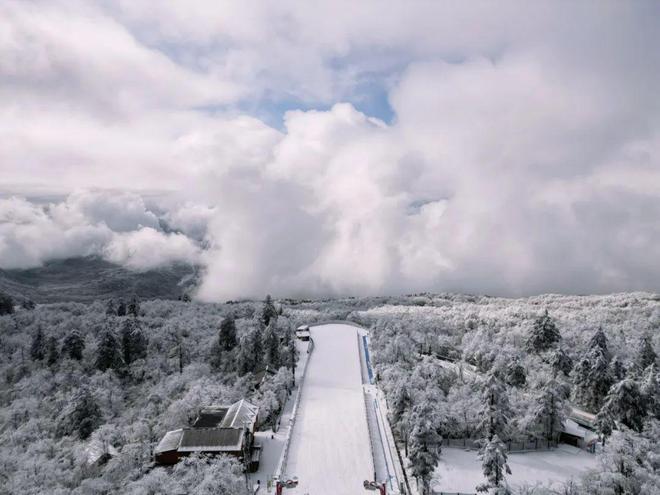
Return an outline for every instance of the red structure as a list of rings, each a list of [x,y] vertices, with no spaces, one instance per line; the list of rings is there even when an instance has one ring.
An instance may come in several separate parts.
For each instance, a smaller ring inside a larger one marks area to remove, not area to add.
[[[380,495],[386,495],[386,484],[384,483],[380,483],[375,481],[371,481],[365,480],[363,484],[364,488],[367,490],[379,490]]]
[[[276,485],[276,495],[282,495],[282,492],[284,488],[293,488],[297,486],[298,485],[298,481],[297,477],[293,477],[293,479],[285,480],[277,480]]]

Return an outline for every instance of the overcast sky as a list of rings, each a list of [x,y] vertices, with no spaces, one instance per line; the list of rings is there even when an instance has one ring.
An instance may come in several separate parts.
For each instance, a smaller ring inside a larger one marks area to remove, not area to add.
[[[175,261],[199,263],[208,269],[198,297],[207,300],[264,295],[386,294],[426,290],[518,295],[547,292],[584,293],[660,289],[660,2],[539,2],[337,1],[266,2],[203,0],[160,2],[149,0],[58,1],[3,0],[0,9],[0,268],[34,267],[52,258],[96,254],[139,271]]]

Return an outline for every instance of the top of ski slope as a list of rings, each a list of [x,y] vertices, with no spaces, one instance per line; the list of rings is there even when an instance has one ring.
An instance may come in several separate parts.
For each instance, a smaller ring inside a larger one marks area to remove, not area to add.
[[[339,324],[328,324],[310,328],[315,348],[311,355],[303,385],[298,414],[293,430],[290,451],[285,475],[299,477],[298,488],[286,490],[286,494],[341,495],[353,495],[364,491],[363,481],[374,476],[362,383],[357,336],[357,330],[354,326]]]

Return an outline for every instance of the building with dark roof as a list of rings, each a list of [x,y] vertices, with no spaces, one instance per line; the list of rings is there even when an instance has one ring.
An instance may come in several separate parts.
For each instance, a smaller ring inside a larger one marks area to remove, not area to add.
[[[182,457],[195,453],[211,455],[223,454],[237,456],[243,463],[247,455],[247,467],[249,471],[257,470],[260,454],[260,446],[254,444],[254,435],[258,417],[258,407],[243,399],[233,404],[207,407],[201,409],[191,427],[170,431],[165,434],[154,451],[156,463],[163,465],[173,465]]]

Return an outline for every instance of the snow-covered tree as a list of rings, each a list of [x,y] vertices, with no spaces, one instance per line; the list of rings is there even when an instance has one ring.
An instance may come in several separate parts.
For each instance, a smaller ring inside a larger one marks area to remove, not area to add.
[[[658,369],[657,365],[653,364],[646,369],[642,378],[640,389],[644,399],[647,412],[647,414],[660,420],[660,381],[658,377]]]
[[[479,454],[479,459],[481,460],[483,472],[488,482],[479,485],[476,489],[479,492],[490,492],[491,494],[504,495],[510,493],[506,485],[505,478],[505,474],[512,474],[507,462],[508,460],[505,446],[496,434],[489,440],[484,442]]]
[[[483,383],[481,396],[482,400],[482,404],[478,415],[480,419],[477,429],[490,441],[496,436],[504,439],[508,438],[508,423],[512,413],[506,391],[501,381],[497,378],[496,374],[491,372],[487,376],[485,382]]]
[[[92,433],[102,422],[102,416],[100,408],[93,396],[87,388],[83,388],[74,400],[74,404],[70,410],[65,412],[59,425],[58,430],[60,435],[67,435],[76,433],[80,439],[87,439]]]
[[[219,332],[218,339],[221,351],[231,351],[238,344],[235,318],[233,315],[229,315],[222,320]]]
[[[56,364],[59,360],[60,355],[59,352],[59,344],[57,340],[54,336],[47,337],[45,349],[46,362],[48,366],[52,366]]]
[[[609,365],[611,357],[607,347],[607,339],[601,327],[590,340],[588,353],[579,361],[573,372],[573,381],[575,386],[574,393],[575,399],[577,403],[589,411],[597,412],[600,408],[613,382],[610,366]]]
[[[110,330],[107,329],[102,332],[96,353],[95,366],[98,370],[103,371],[110,369],[119,370],[124,364],[120,351],[120,347],[115,336]]]
[[[12,314],[14,311],[14,303],[12,298],[8,295],[0,291],[0,316],[8,314]]]
[[[640,391],[637,382],[631,379],[625,379],[612,386],[612,387],[606,398],[602,408],[606,413],[616,421],[637,432],[641,432],[646,414],[645,404],[646,402],[644,397]]]
[[[298,358],[298,350],[296,346],[296,340],[293,329],[290,325],[287,325],[284,332],[282,347],[282,364],[288,368],[291,372],[293,378],[295,375],[296,365]],[[293,380],[295,385],[295,378]]]
[[[613,431],[609,442],[604,447],[600,458],[601,468],[585,480],[585,493],[593,494],[638,495],[644,495],[658,492],[643,491],[642,486],[648,480],[649,470],[649,464],[648,455],[652,449],[647,438],[623,427],[621,431]]]
[[[123,299],[120,299],[117,306],[116,315],[121,317],[126,316],[127,312],[127,306]]]
[[[260,321],[251,326],[241,338],[239,344],[239,348],[237,358],[238,371],[242,374],[250,373],[256,371],[262,366],[263,360],[263,334]]]
[[[148,340],[141,328],[137,318],[131,318],[123,321],[120,333],[122,356],[125,363],[130,365],[133,361],[146,358],[147,352]]]
[[[506,368],[506,384],[516,387],[523,387],[526,383],[526,371],[523,365],[520,361],[520,359],[514,359]]]
[[[421,403],[415,406],[412,413],[412,431],[410,437],[408,452],[408,457],[410,461],[410,467],[412,476],[416,478],[418,484],[422,495],[430,494],[430,483],[432,475],[437,465],[441,451],[441,444],[442,438],[438,433],[433,421],[434,414],[433,405],[430,400],[424,398]]]
[[[573,368],[573,361],[563,348],[559,347],[554,350],[550,357],[550,364],[552,367],[555,374],[562,373],[568,377]]]
[[[606,440],[612,433],[616,427],[616,423],[609,410],[602,408],[601,409],[596,416],[595,427],[596,425],[596,430],[599,434],[603,447],[606,443]]]
[[[564,386],[553,378],[546,382],[533,400],[533,406],[529,415],[524,421],[529,431],[539,437],[544,438],[549,441],[556,441],[562,429],[563,424],[568,414],[568,408],[564,398],[565,396]]]
[[[271,318],[270,322],[263,333],[263,340],[264,358],[265,364],[274,369],[278,369],[281,363],[280,352],[280,341],[276,326],[277,320]]]
[[[278,312],[272,300],[272,298],[269,293],[264,300],[261,312],[261,320],[266,328],[269,325],[272,319],[277,320],[278,316]]]
[[[535,320],[527,340],[527,348],[531,351],[539,353],[550,349],[560,342],[561,336],[554,321],[549,315],[547,309],[546,309],[543,315],[542,315]]]
[[[626,369],[624,365],[619,356],[615,356],[610,363],[610,372],[613,380],[617,382],[625,378],[626,374]]]
[[[45,355],[45,341],[42,328],[39,324],[33,337],[30,348],[30,355],[33,360],[43,360]]]
[[[608,348],[609,341],[601,326],[595,333],[591,338],[588,344],[588,349],[600,349],[606,360],[609,363],[611,359],[611,354]]]
[[[654,349],[649,335],[645,335],[641,340],[640,343],[635,360],[635,364],[639,370],[646,370],[649,366],[657,364],[657,354]]]
[[[62,354],[70,358],[78,361],[82,359],[85,346],[84,340],[77,329],[73,329],[65,338],[62,347]]]
[[[116,316],[117,314],[117,309],[115,306],[114,299],[109,299],[106,305],[106,307],[105,314],[109,316]]]
[[[126,307],[127,315],[137,317],[139,316],[140,309],[140,305],[139,298],[135,295],[134,295],[129,302]]]

